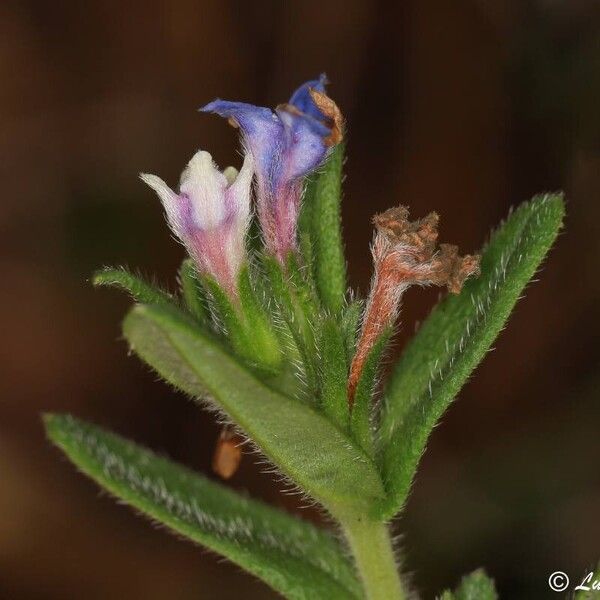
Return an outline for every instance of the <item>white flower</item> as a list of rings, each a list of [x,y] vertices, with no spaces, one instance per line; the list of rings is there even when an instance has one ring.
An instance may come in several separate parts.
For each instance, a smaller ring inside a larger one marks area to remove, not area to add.
[[[164,206],[168,221],[173,231],[186,247],[201,273],[212,276],[231,298],[236,296],[238,275],[246,259],[245,240],[250,218],[250,200],[253,171],[253,162],[251,154],[247,152],[240,172],[231,166],[221,172],[214,163],[210,154],[204,151],[197,151],[181,175],[179,193],[175,193],[163,180],[154,175],[142,174],[141,179],[156,191]]]

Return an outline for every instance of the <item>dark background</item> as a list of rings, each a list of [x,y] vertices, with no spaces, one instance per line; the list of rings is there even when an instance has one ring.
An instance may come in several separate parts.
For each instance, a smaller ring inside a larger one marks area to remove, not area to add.
[[[547,588],[548,575],[559,568],[575,579],[600,558],[600,502],[598,262],[600,241],[600,3],[571,0],[370,1],[236,2],[226,0],[39,2],[7,1],[0,6],[0,161],[1,331],[0,366],[0,597],[24,599],[106,599],[274,598],[273,593],[237,568],[152,526],[101,494],[45,442],[39,416],[42,411],[68,411],[114,429],[208,474],[217,430],[208,415],[162,384],[126,351],[118,324],[129,302],[117,292],[92,289],[85,279],[98,266],[121,264],[139,268],[172,288],[183,249],[170,238],[158,200],[136,177],[141,170],[156,173],[173,183],[196,148],[209,149],[221,166],[240,163],[236,133],[217,117],[198,114],[196,108],[217,96],[271,106],[285,100],[296,85],[326,70],[332,82],[330,91],[348,118],[349,138],[344,218],[351,282],[365,293],[370,279],[370,215],[399,202],[411,205],[414,217],[435,209],[442,215],[442,237],[467,252],[476,250],[510,207],[540,191],[565,189],[569,203],[566,227],[537,282],[531,286],[496,345],[433,436],[406,511],[397,524],[408,570],[426,599],[458,580],[463,573],[482,565],[494,576],[504,598],[556,598]],[[230,485],[294,511],[294,503],[248,457]],[[438,292],[411,290],[406,300],[398,352],[435,300]]]

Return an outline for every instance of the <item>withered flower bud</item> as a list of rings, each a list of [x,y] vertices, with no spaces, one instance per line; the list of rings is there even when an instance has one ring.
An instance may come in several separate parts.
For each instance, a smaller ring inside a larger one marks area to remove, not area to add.
[[[386,328],[393,325],[398,315],[402,294],[412,285],[429,285],[444,286],[453,294],[459,293],[465,280],[479,272],[479,256],[473,255],[459,256],[457,246],[442,244],[437,248],[439,216],[434,212],[419,220],[409,221],[409,210],[403,206],[398,206],[373,217],[376,230],[372,251],[375,271],[356,353],[351,366],[348,387],[348,397],[351,408],[353,403],[355,391],[367,357],[378,338]]]

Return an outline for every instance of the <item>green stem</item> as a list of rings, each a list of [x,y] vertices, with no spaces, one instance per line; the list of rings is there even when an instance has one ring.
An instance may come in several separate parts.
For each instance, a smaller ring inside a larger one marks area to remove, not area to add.
[[[365,517],[359,518],[342,519],[341,524],[352,553],[364,587],[366,598],[370,600],[402,600],[407,597],[401,581],[393,550],[388,525],[379,521],[374,521]]]

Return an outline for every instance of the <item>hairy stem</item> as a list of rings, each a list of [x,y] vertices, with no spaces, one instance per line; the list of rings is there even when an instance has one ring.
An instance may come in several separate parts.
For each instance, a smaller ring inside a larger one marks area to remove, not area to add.
[[[404,600],[407,596],[401,581],[392,546],[389,530],[387,524],[364,516],[344,519],[340,521],[354,559],[365,590],[365,597],[369,600]]]

